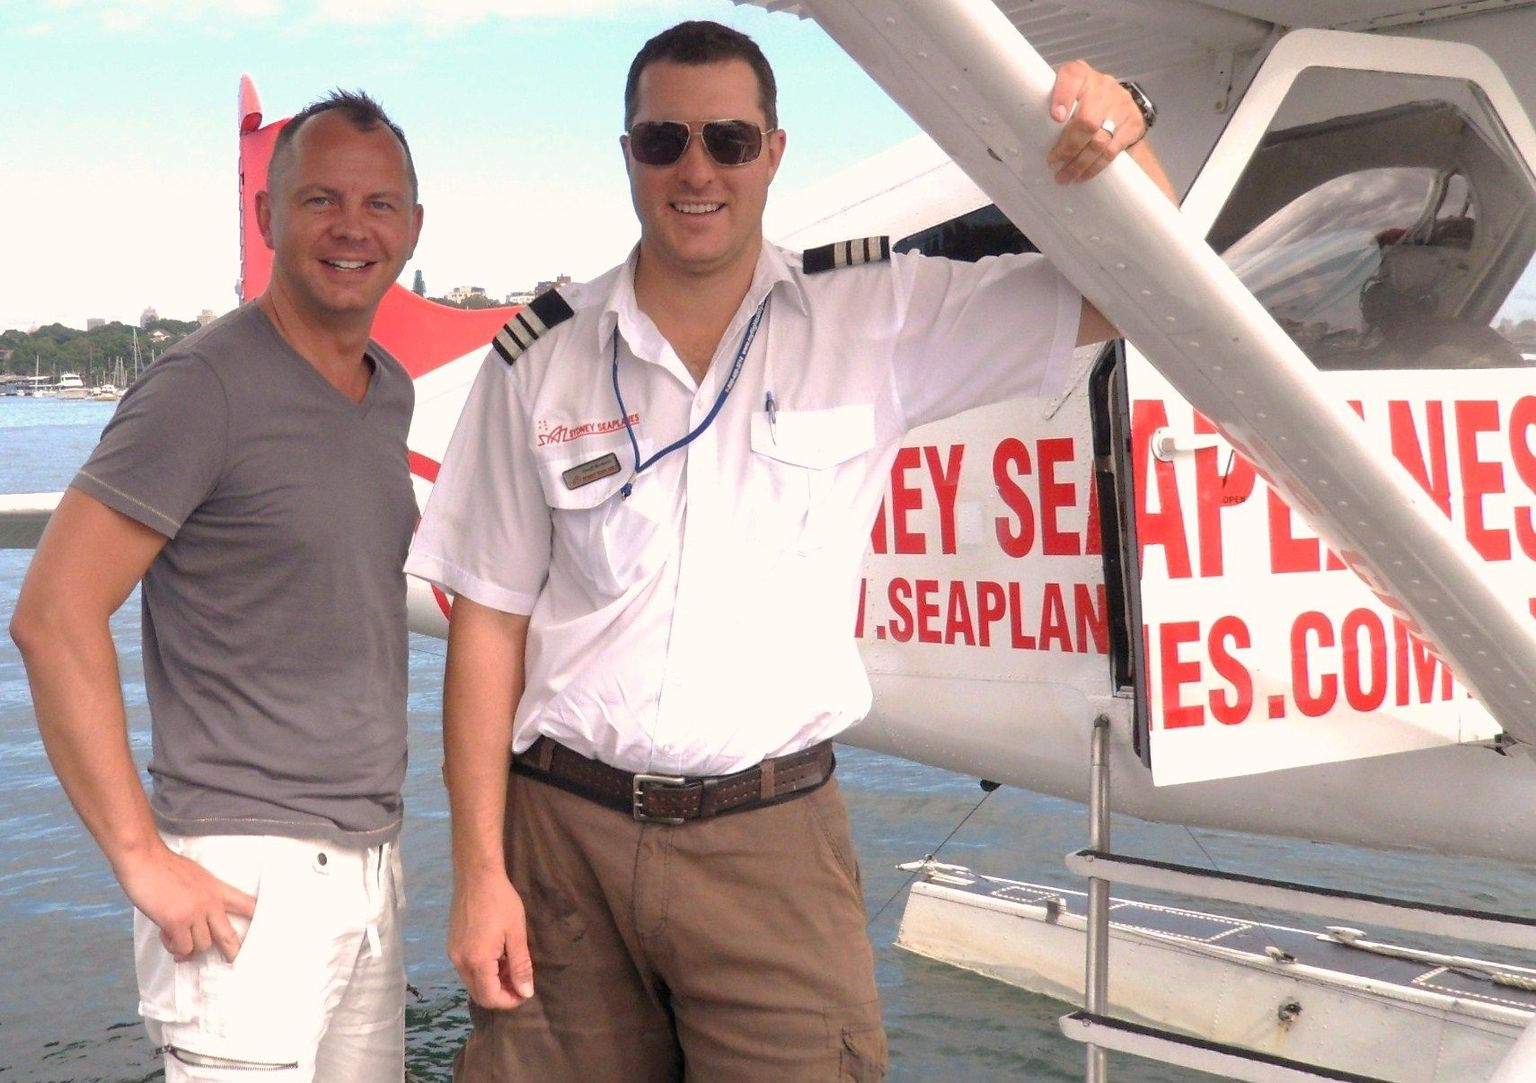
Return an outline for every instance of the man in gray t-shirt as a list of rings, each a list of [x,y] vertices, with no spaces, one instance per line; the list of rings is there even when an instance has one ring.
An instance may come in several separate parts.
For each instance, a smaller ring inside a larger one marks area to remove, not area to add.
[[[406,750],[406,650],[404,560],[416,513],[405,453],[414,390],[403,368],[367,336],[378,304],[414,249],[422,217],[405,137],[366,95],[336,93],[298,114],[279,135],[256,213],[274,255],[273,279],[265,295],[187,338],[133,386],[55,512],[24,583],[10,629],[25,659],[42,737],[63,786],[133,905],[141,1011],[171,1081],[226,1078],[229,1069],[276,1070],[293,1079],[402,1079],[404,1027],[398,841]],[[109,617],[142,580],[144,663],[153,727],[149,795],[131,761]]]

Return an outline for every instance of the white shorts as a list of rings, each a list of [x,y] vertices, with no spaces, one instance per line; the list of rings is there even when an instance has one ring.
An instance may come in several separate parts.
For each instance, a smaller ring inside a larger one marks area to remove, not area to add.
[[[141,1013],[154,1045],[164,1052],[166,1083],[280,1080],[284,1083],[403,1080],[405,982],[399,917],[405,902],[398,844],[359,849],[274,836],[166,836],[166,845],[257,900],[253,919],[231,918],[243,944],[233,964],[214,947],[180,964],[161,945],[159,928],[135,910],[135,952]]]

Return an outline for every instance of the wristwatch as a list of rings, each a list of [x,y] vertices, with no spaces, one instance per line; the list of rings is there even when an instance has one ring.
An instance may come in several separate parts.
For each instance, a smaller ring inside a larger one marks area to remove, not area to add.
[[[1144,121],[1145,130],[1150,131],[1156,121],[1157,111],[1155,106],[1150,98],[1137,83],[1130,81],[1120,81],[1119,85],[1125,89],[1140,112]]]

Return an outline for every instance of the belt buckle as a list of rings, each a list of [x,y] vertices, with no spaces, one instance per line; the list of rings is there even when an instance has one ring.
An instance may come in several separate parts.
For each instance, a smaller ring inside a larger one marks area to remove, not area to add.
[[[637,773],[633,776],[632,791],[632,814],[635,821],[673,825],[679,825],[686,822],[684,818],[655,816],[645,811],[643,804],[647,791],[646,786],[680,788],[689,784],[685,777],[643,773]]]

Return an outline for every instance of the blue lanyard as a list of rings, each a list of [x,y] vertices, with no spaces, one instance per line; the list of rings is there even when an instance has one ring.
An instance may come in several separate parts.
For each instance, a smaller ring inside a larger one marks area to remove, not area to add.
[[[686,446],[708,428],[720,411],[736,382],[769,302],[766,297],[749,320],[730,372],[710,411],[698,425],[684,436],[641,462],[637,439],[620,388],[618,368],[618,328],[614,329],[612,343],[612,382],[621,417],[632,446],[634,467],[631,479],[622,486],[620,492],[625,500],[631,495],[634,478],[641,472],[668,454]]]

